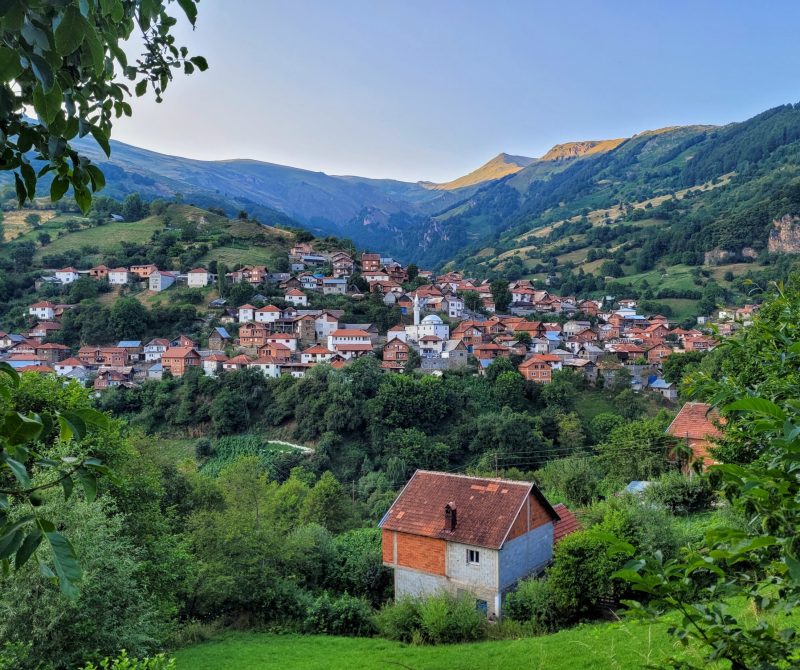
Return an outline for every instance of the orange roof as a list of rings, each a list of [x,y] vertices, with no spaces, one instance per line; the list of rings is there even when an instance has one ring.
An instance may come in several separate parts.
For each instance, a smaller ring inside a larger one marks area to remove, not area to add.
[[[249,365],[275,365],[279,362],[274,357],[270,356],[262,356],[257,359],[250,362]]]
[[[268,305],[263,307],[256,309],[256,312],[278,312],[282,311],[280,309],[273,305]]]
[[[669,434],[680,439],[706,440],[721,437],[722,433],[714,424],[714,422],[723,422],[717,410],[707,403],[693,402],[686,402],[666,430]]]
[[[417,470],[390,508],[381,524],[382,529],[496,549],[501,548],[517,516],[529,495],[534,494],[555,521],[558,515],[534,485],[528,482],[481,478],[445,473]],[[457,515],[456,527],[452,531],[446,528],[445,507],[449,504],[456,507]]]
[[[248,364],[252,362],[251,358],[243,354],[240,354],[226,361],[226,364],[233,365],[244,365]]]
[[[71,357],[56,363],[57,366],[82,366],[84,363],[75,357]]]
[[[239,310],[246,309],[255,310],[256,308],[252,305],[248,304],[244,304],[246,305],[243,305],[238,308]]]
[[[54,308],[57,306],[53,303],[48,301],[40,301],[30,305],[30,308]]]
[[[193,347],[170,347],[162,354],[163,358],[186,358],[196,356],[200,356]]]
[[[17,368],[17,372],[35,372],[44,374],[45,373],[55,373],[54,369],[48,366],[42,365],[28,365]]]
[[[297,289],[291,289],[284,295],[288,296],[305,297],[305,293]]]
[[[567,535],[582,529],[581,524],[572,512],[563,504],[560,503],[553,506],[553,508],[559,516],[559,520],[554,522],[554,544],[557,543]]]
[[[332,354],[333,352],[321,345],[314,345],[301,352],[304,354]]]
[[[334,337],[360,337],[369,339],[370,335],[366,331],[358,329],[337,329],[330,334]]]
[[[190,271],[186,274],[194,274],[192,273],[198,274],[203,273],[201,274],[206,274],[208,271],[203,268],[196,268]]]
[[[227,356],[220,354],[211,354],[203,359],[203,361],[224,362],[228,360]]]

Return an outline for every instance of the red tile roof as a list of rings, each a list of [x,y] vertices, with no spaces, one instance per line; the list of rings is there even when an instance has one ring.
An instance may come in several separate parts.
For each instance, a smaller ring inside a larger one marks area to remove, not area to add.
[[[163,358],[179,358],[183,359],[193,357],[199,357],[199,355],[193,347],[171,347],[162,354]]]
[[[330,334],[334,337],[358,337],[370,339],[370,335],[366,331],[359,329],[337,329]]]
[[[559,517],[536,487],[531,483],[417,470],[388,511],[380,525],[383,529],[497,549],[501,548],[519,512],[529,495],[533,493],[550,513],[554,521]],[[444,507],[449,504],[454,504],[457,512],[457,523],[454,531],[446,530]]]
[[[722,421],[720,415],[709,403],[687,402],[680,410],[667,429],[668,434],[680,439],[706,440],[721,437],[722,433],[713,423]]]
[[[582,529],[581,524],[572,512],[563,504],[560,503],[553,506],[553,508],[559,516],[559,520],[554,522],[554,544],[557,543],[567,535]]]

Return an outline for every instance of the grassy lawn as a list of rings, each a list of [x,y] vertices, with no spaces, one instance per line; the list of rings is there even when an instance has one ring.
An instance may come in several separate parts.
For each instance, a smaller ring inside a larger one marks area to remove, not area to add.
[[[593,670],[639,668],[658,661],[674,651],[674,643],[666,634],[664,625],[653,626],[630,623],[584,625],[544,637],[431,647],[406,645],[381,639],[350,638],[244,633],[227,634],[219,639],[182,649],[175,653],[179,670],[249,670],[276,668],[319,669],[324,668],[345,670],[391,668],[455,670],[480,667],[527,668],[546,670]]]
[[[584,422],[588,422],[598,414],[608,412],[617,413],[617,410],[609,399],[599,391],[589,391],[587,390],[578,397],[576,405],[576,411]]]
[[[223,263],[229,267],[238,263],[240,264],[271,265],[279,253],[283,251],[275,248],[250,246],[246,248],[241,248],[223,246],[211,250],[197,262],[202,266],[213,260]]]
[[[162,220],[158,217],[150,217],[138,222],[121,222],[111,223],[101,226],[83,229],[66,235],[60,238],[54,236],[52,241],[45,247],[38,248],[34,259],[39,260],[42,255],[57,254],[73,250],[79,250],[85,245],[93,246],[103,250],[110,250],[123,241],[142,243],[149,241],[153,233],[164,228]]]

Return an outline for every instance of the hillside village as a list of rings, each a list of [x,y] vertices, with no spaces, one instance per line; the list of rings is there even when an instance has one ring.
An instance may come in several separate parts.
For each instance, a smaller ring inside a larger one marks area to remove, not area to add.
[[[495,283],[473,280],[456,271],[440,274],[405,266],[383,254],[365,252],[355,258],[343,250],[316,250],[312,241],[292,245],[287,259],[291,272],[272,272],[265,266],[246,265],[224,274],[227,285],[250,284],[256,291],[250,303],[233,306],[222,296],[209,301],[204,340],[185,336],[83,343],[76,349],[55,341],[63,314],[73,306],[41,300],[28,306],[29,329],[21,333],[0,333],[0,358],[19,371],[50,373],[82,382],[100,392],[108,388],[133,387],[148,379],[181,376],[195,366],[211,377],[242,368],[256,369],[268,377],[303,377],[311,367],[325,363],[337,369],[362,356],[378,356],[386,373],[406,373],[417,369],[429,374],[470,367],[479,375],[499,356],[510,359],[527,382],[549,384],[555,371],[577,370],[591,386],[611,384],[619,373],[629,377],[631,390],[657,394],[670,403],[678,398],[677,387],[662,377],[661,362],[673,353],[710,351],[722,339],[748,324],[758,305],[719,310],[713,319],[701,319],[696,328],[681,328],[662,315],[639,314],[636,300],[613,296],[597,299],[557,295],[526,280]],[[152,263],[113,268],[102,265],[83,270],[67,267],[42,275],[39,284],[67,286],[84,277],[118,288],[136,285],[154,295],[183,285],[190,289],[205,289],[216,284],[218,277],[201,266],[183,274],[162,270]],[[382,331],[373,323],[344,322],[344,309],[311,308],[316,297],[334,295],[354,301],[377,300],[399,312],[400,321]],[[496,305],[498,292],[505,303],[500,311]]]

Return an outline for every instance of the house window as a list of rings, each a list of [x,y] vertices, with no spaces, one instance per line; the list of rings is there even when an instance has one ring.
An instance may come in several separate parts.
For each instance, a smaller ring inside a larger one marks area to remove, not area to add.
[[[467,564],[479,564],[480,560],[480,552],[477,550],[467,549]]]

